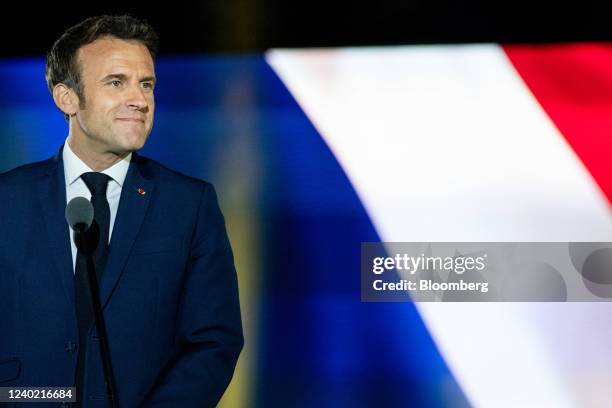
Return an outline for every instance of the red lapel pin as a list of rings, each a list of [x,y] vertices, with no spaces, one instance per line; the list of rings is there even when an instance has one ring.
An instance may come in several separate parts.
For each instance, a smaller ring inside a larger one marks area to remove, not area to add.
[[[140,195],[144,196],[146,193],[146,191],[142,188],[138,188],[137,191]]]

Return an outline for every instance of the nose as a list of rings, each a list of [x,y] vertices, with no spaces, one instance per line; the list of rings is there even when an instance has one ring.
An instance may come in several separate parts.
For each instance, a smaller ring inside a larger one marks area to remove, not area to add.
[[[142,89],[139,84],[138,85],[131,87],[126,102],[129,108],[133,110],[137,110],[146,113],[149,108],[149,103]]]

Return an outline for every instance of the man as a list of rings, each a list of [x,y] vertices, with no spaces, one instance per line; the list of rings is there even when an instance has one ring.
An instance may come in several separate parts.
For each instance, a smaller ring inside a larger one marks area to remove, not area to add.
[[[69,135],[57,154],[48,160],[26,165],[0,175],[0,327],[0,387],[64,387],[77,385],[77,407],[109,407],[98,331],[94,321],[84,253],[78,251],[64,214],[68,202],[79,195],[91,200],[95,212],[90,234],[96,233],[94,258],[116,389],[116,400],[121,407],[214,407],[230,382],[243,342],[234,260],[212,184],[174,172],[136,153],[144,145],[153,125],[154,105],[156,34],[148,24],[129,16],[103,16],[90,18],[67,30],[54,44],[47,57],[46,78],[55,103],[68,120]]]

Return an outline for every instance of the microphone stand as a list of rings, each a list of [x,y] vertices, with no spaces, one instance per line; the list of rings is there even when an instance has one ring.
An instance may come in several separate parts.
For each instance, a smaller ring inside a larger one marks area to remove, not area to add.
[[[103,366],[109,399],[111,408],[118,408],[118,402],[116,398],[116,390],[110,352],[108,344],[108,338],[99,295],[99,290],[92,253],[88,245],[83,228],[79,228],[77,233],[78,241],[86,256],[87,271],[90,289],[90,293],[92,301],[96,326],[98,333]]]

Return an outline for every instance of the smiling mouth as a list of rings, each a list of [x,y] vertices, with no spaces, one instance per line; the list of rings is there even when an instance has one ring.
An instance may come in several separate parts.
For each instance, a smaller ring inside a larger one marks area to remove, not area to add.
[[[139,123],[143,123],[145,122],[143,119],[133,118],[117,118],[116,120],[120,121],[129,122]]]

